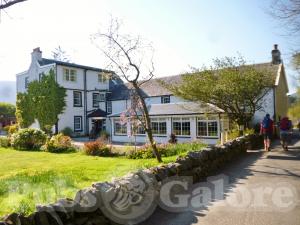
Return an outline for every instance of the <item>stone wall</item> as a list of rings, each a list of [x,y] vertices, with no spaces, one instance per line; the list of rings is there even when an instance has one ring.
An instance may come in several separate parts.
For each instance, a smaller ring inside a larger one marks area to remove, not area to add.
[[[237,158],[246,153],[248,149],[255,149],[261,147],[262,141],[260,137],[255,135],[249,135],[249,136],[238,138],[223,145],[218,145],[206,148],[199,151],[189,152],[186,156],[177,158],[176,162],[161,166],[154,167],[149,169],[136,172],[110,182],[95,183],[89,188],[79,191],[76,195],[74,200],[70,199],[62,199],[53,204],[42,206],[37,206],[37,211],[29,216],[25,216],[14,213],[7,216],[0,225],[110,225],[119,223],[126,224],[135,224],[150,216],[154,211],[157,206],[157,197],[159,193],[161,181],[174,176],[189,176],[193,178],[193,182],[201,181]]]

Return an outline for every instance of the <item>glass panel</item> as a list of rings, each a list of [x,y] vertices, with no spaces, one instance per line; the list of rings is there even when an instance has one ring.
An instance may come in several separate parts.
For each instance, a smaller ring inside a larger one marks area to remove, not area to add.
[[[173,122],[173,133],[176,135],[181,135],[181,122]]]
[[[182,122],[182,135],[190,135],[190,122]]]
[[[215,121],[211,122],[208,122],[208,136],[218,136],[218,123]]]
[[[167,127],[166,122],[160,122],[159,125],[159,134],[164,135],[167,133]]]
[[[207,122],[202,121],[198,121],[198,136],[207,136]]]
[[[151,125],[153,134],[159,134],[159,123],[157,122],[151,122]]]

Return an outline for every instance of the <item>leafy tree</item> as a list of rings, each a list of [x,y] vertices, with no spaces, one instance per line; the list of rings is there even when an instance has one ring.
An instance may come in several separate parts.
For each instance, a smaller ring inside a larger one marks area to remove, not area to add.
[[[108,30],[104,32],[99,31],[97,34],[93,35],[92,40],[95,44],[109,61],[110,68],[123,78],[131,85],[132,91],[137,98],[139,103],[139,111],[136,115],[145,131],[147,135],[155,156],[158,162],[162,162],[162,160],[153,137],[149,113],[144,97],[145,97],[141,87],[144,83],[152,79],[154,75],[153,52],[153,48],[151,44],[144,41],[138,36],[134,37],[130,35],[124,34],[120,31],[120,24],[118,20],[112,19]],[[137,110],[136,108],[132,110]]]
[[[235,122],[241,127],[241,125],[246,126],[253,116],[256,110],[262,109],[263,103],[263,97],[269,92],[269,87],[273,84],[273,80],[267,70],[259,69],[254,65],[246,65],[246,61],[241,57],[236,58],[224,57],[226,58],[216,59],[213,61],[213,65],[210,69],[204,68],[182,76],[182,82],[175,84],[171,84],[161,83],[176,95],[188,100],[199,102],[203,107],[208,103],[218,107],[226,112],[229,118]]]
[[[27,93],[19,93],[17,94],[16,109],[16,118],[18,123],[21,128],[25,128],[30,126],[33,122],[34,124],[34,117],[32,101],[30,99]]]
[[[35,81],[31,82],[28,86],[28,90],[26,94],[22,94],[19,105],[23,107],[19,117],[20,121],[25,121],[24,120],[24,114],[31,114],[26,116],[30,118],[27,118],[25,123],[23,122],[23,126],[28,127],[32,122],[32,118],[37,119],[39,123],[42,130],[48,131],[58,120],[58,115],[62,113],[66,105],[65,100],[66,94],[66,90],[58,84],[55,80],[55,74],[53,70],[50,70],[49,74],[42,76],[41,81]],[[26,104],[30,105],[30,109],[26,108]]]
[[[0,116],[4,116],[13,117],[15,114],[16,108],[13,104],[0,102]]]

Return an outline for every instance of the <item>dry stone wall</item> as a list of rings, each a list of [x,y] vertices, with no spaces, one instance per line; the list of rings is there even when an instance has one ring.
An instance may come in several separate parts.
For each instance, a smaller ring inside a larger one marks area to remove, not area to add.
[[[193,178],[193,182],[199,182],[242,155],[246,153],[248,149],[260,148],[262,141],[260,136],[254,135],[247,136],[238,138],[223,145],[218,145],[210,147],[197,151],[189,152],[186,156],[177,158],[176,162],[161,166],[154,167],[149,169],[136,172],[110,182],[95,183],[89,188],[79,191],[76,195],[74,199],[62,199],[55,203],[44,206],[37,206],[36,212],[28,216],[25,216],[14,213],[8,215],[0,225],[102,225],[125,224],[137,224],[150,216],[155,210],[160,188],[159,184],[164,180],[170,177],[177,176],[189,176]]]

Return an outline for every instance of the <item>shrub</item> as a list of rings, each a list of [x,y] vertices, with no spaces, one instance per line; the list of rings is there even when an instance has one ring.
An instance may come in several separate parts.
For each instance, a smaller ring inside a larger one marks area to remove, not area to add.
[[[73,130],[69,127],[65,127],[64,129],[59,132],[63,134],[63,135],[71,137],[73,133]]]
[[[228,140],[233,140],[240,136],[239,131],[240,130],[234,129],[228,132]],[[253,129],[246,128],[244,131],[244,135],[248,135],[256,133],[255,132],[255,130]]]
[[[17,149],[30,150],[34,149],[38,149],[43,145],[44,145],[47,139],[47,135],[43,131],[39,129],[29,128],[24,128],[26,129],[21,129],[16,133],[13,134],[11,138],[11,145]]]
[[[86,142],[84,145],[84,150],[85,154],[92,156],[111,156],[113,155],[110,148],[108,147],[107,147],[106,143],[102,142],[98,140],[96,141]]]
[[[10,146],[10,139],[7,137],[0,137],[0,147],[5,147],[6,148]]]
[[[17,124],[13,124],[15,125],[5,126],[4,129],[8,134],[9,135],[11,135],[17,132],[18,130],[18,125]]]
[[[171,144],[172,143],[161,144],[157,145],[158,152],[159,152],[162,157],[167,157],[177,155],[181,155],[185,154],[189,151],[199,150],[205,146],[207,146],[205,144],[198,142],[189,142],[191,143],[187,143]],[[137,150],[133,150],[127,153],[127,158],[136,159],[144,159],[155,158],[154,154],[153,153],[151,145],[147,144]]]
[[[69,152],[73,152],[77,150],[72,146],[72,141],[70,137],[65,135],[61,133],[58,134],[53,136],[49,139],[43,147],[43,150],[49,152],[56,153]]]
[[[107,142],[109,140],[110,134],[106,131],[101,131],[100,136],[100,138],[99,136],[100,140],[102,140]]]

